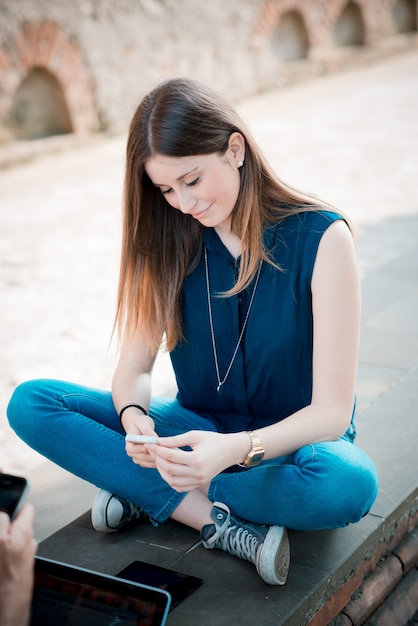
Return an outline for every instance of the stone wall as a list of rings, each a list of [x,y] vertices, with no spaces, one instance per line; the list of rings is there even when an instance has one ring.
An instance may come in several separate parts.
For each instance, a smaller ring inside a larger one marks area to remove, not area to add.
[[[119,132],[125,130],[135,107],[145,91],[161,80],[174,75],[193,77],[214,86],[232,100],[340,68],[355,59],[386,54],[388,47],[383,44],[397,36],[398,46],[416,45],[416,36],[401,33],[417,33],[417,4],[416,0],[276,0],[70,0],[59,2],[48,0],[0,0],[0,143],[14,138],[29,139],[68,132],[87,134],[100,130]]]

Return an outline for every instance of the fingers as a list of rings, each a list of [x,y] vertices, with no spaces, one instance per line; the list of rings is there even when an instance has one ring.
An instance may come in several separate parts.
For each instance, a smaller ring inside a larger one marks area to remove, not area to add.
[[[0,535],[4,536],[6,533],[21,534],[32,534],[33,530],[35,514],[35,510],[33,505],[29,503],[25,503],[12,523],[8,514],[4,512],[0,512]]]
[[[158,444],[148,444],[126,443],[126,453],[132,458],[133,462],[144,468],[156,468],[164,480],[172,487],[178,491],[188,491],[206,484],[218,471],[218,467],[214,468],[213,455],[213,447],[217,446],[219,434],[213,432],[201,431],[189,431],[185,433],[170,437],[159,437]],[[155,432],[145,432],[137,434],[149,434],[155,436]]]
[[[155,454],[153,454],[152,450],[148,449],[147,446],[152,444],[139,444],[131,443],[126,445],[126,451],[127,455],[131,458],[133,462],[140,466],[148,469],[156,467],[155,460]]]
[[[14,526],[18,525],[18,526],[34,528],[33,527],[35,516],[35,510],[34,506],[30,503],[25,503],[22,507],[19,513],[15,519],[13,523]]]
[[[32,543],[32,549],[35,550],[37,545],[36,541],[33,538],[33,530],[35,514],[35,510],[32,504],[28,503],[25,503],[18,515],[12,523],[10,527],[10,534],[17,549],[21,548],[29,543]]]
[[[162,478],[174,489],[179,492],[187,492],[207,484],[208,480],[208,471],[204,464],[200,462],[197,455],[190,451],[185,451],[177,449],[174,450],[169,448],[162,450],[159,448],[156,457],[156,466]]]
[[[174,476],[186,476],[192,474],[192,467],[183,463],[176,462],[171,459],[167,459],[161,456],[157,456],[156,461],[157,469],[167,475]]]
[[[187,492],[197,488],[206,482],[204,481],[197,480],[196,477],[187,473],[183,475],[184,468],[181,465],[176,468],[170,464],[169,468],[163,467],[161,463],[157,461],[157,468],[161,477],[174,489],[178,492]]]
[[[4,512],[0,512],[0,538],[4,537],[8,534],[11,522],[8,514]]]
[[[173,448],[192,447],[201,439],[202,435],[202,431],[190,431],[182,434],[169,437],[160,437],[159,444],[167,448]]]
[[[0,513],[0,543],[2,546],[4,559],[10,559],[17,564],[23,560],[30,562],[37,550],[38,545],[33,536],[33,531],[35,512],[34,506],[26,502],[15,519],[11,522],[9,516],[4,513]]]
[[[148,469],[155,468],[155,456],[152,449],[155,448],[156,444],[150,444],[127,442],[125,444],[125,449],[127,454],[136,464]],[[155,437],[159,437],[158,436],[153,428],[153,423],[149,427],[145,427],[140,430],[136,428],[128,430],[127,434],[143,435]]]

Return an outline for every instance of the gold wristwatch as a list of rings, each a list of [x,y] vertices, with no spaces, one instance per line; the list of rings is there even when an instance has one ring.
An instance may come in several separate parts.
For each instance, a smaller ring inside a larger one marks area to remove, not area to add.
[[[238,465],[248,468],[256,466],[261,462],[264,456],[265,452],[260,440],[253,432],[249,431],[248,433],[251,438],[252,446],[250,451],[247,456],[243,462]]]

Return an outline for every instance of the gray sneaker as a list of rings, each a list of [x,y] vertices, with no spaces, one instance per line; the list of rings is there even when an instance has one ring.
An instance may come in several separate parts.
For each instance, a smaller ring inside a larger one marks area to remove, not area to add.
[[[92,525],[96,531],[109,533],[130,527],[139,521],[148,518],[148,514],[139,507],[122,498],[111,493],[105,490],[100,490],[95,497],[92,507],[91,514]]]
[[[290,561],[290,550],[286,528],[277,525],[271,526],[250,523],[240,519],[232,517],[229,509],[224,503],[214,502],[211,514],[214,524],[205,525],[200,533],[204,547],[210,549],[219,549],[245,560],[252,562],[261,578],[268,584],[275,585],[282,585],[286,583]]]

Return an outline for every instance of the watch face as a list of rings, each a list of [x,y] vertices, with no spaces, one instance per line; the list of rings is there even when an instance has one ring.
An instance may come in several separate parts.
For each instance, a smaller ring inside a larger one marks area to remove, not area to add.
[[[249,466],[251,466],[259,464],[262,460],[264,456],[264,452],[260,452],[258,453],[254,453],[254,454],[251,458],[249,464]]]

